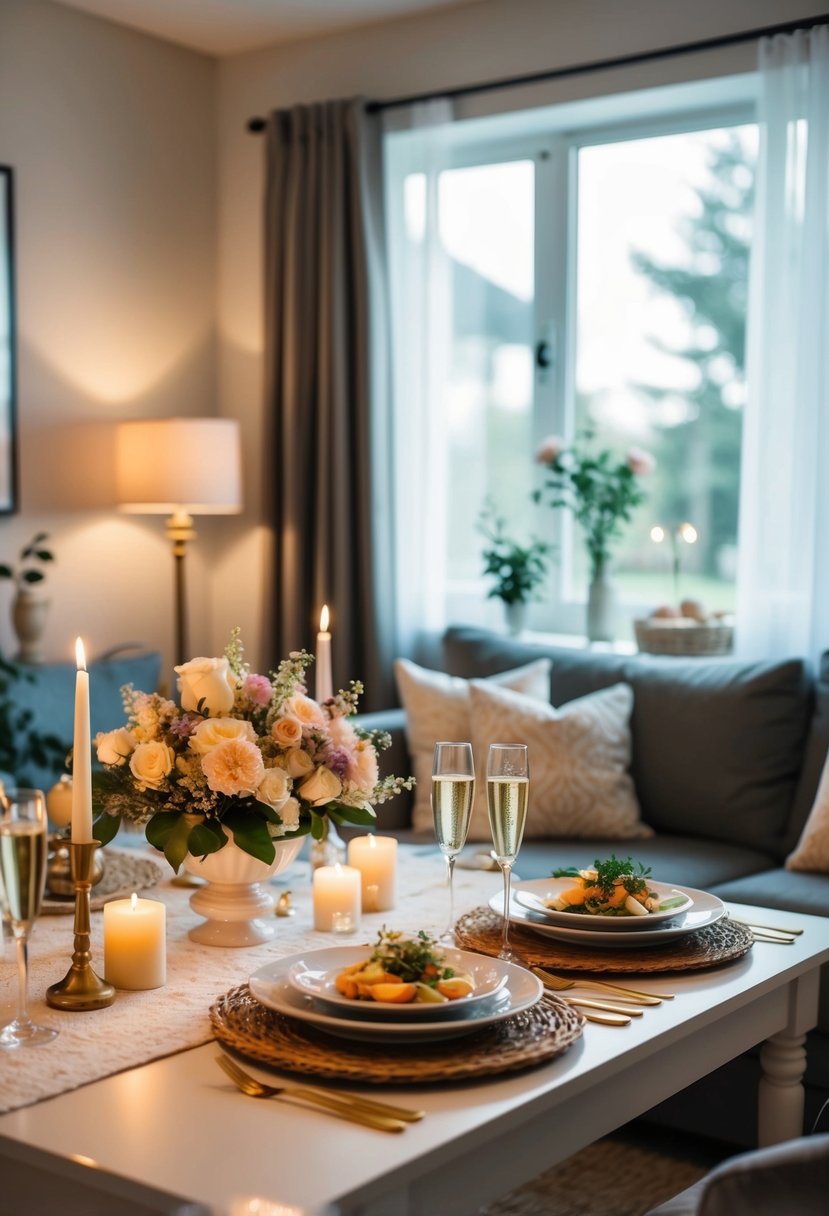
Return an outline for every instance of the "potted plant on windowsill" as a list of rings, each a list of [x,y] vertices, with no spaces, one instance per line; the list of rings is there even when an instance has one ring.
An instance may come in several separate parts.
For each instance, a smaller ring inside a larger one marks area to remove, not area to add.
[[[21,549],[16,567],[0,562],[0,578],[13,580],[16,590],[12,605],[12,621],[20,646],[16,659],[23,662],[34,663],[43,662],[42,636],[48,614],[49,600],[43,593],[42,585],[45,578],[44,565],[54,560],[54,555],[45,545],[49,533],[39,532]]]
[[[488,594],[488,598],[498,598],[504,603],[508,630],[513,635],[519,634],[524,627],[528,602],[539,597],[536,590],[547,574],[549,557],[553,546],[534,537],[524,546],[506,533],[506,519],[497,515],[492,504],[488,503],[482,511],[479,520],[479,530],[490,543],[482,552],[485,575],[493,577],[495,582]]]

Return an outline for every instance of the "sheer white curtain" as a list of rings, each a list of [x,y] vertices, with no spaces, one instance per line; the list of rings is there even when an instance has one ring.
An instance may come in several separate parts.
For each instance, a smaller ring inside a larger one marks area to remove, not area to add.
[[[747,364],[749,396],[745,414],[738,571],[737,644],[741,653],[777,657],[801,654],[814,659],[829,643],[829,299],[829,27],[821,26],[760,42],[761,87],[758,114],[760,135],[755,232],[750,275]]]
[[[451,267],[440,238],[438,197],[440,172],[446,163],[435,129],[452,121],[451,103],[439,100],[413,107],[410,117],[412,129],[387,148],[387,182],[404,183],[404,208],[389,207],[387,218],[393,350],[396,574],[396,634],[399,654],[417,654],[424,639],[441,633],[445,625],[446,530],[449,525],[446,502],[448,441],[446,393],[452,328]],[[395,190],[390,186],[386,195],[391,200]]]

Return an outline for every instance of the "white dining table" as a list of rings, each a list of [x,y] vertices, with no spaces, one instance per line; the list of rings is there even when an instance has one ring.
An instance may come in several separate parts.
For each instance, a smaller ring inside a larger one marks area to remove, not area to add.
[[[373,1131],[282,1100],[257,1101],[236,1090],[216,1064],[217,1044],[203,1043],[0,1115],[0,1137],[7,1137],[4,1167],[14,1156],[7,1143],[20,1145],[19,1169],[53,1169],[57,1193],[69,1194],[81,1161],[102,1189],[142,1184],[202,1206],[191,1208],[157,1197],[156,1206],[134,1207],[134,1212],[206,1212],[219,1216],[464,1216],[617,1128],[758,1043],[764,1072],[758,1095],[758,1142],[772,1143],[801,1133],[806,1032],[817,1023],[818,967],[829,960],[829,919],[732,905],[733,914],[762,923],[781,923],[803,931],[790,946],[757,941],[743,958],[711,969],[636,976],[635,988],[676,994],[622,1028],[587,1024],[580,1039],[556,1060],[518,1073],[424,1085],[341,1084],[340,1088],[422,1108],[426,1116],[397,1136]],[[442,869],[428,850],[403,849],[400,861],[413,890],[429,892],[436,925],[445,913]],[[500,875],[458,871],[456,911],[484,904],[499,887]],[[243,953],[206,948],[206,966],[217,966],[220,955]],[[368,935],[390,917],[388,913],[363,919]],[[249,1070],[266,1080],[279,1075],[252,1062]],[[285,941],[276,950],[287,954],[292,943]],[[405,907],[397,907],[395,918],[405,920]]]

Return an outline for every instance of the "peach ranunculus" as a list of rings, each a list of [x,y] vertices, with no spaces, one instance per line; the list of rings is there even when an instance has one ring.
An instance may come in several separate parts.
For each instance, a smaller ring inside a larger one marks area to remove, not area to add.
[[[217,717],[219,718],[208,718],[200,722],[190,737],[189,747],[199,755],[204,756],[221,743],[230,740],[246,740],[254,743],[257,736],[252,724],[244,719]]]
[[[352,753],[360,740],[354,728],[345,717],[333,717],[328,725],[328,734],[334,746],[338,748],[342,748]]]
[[[285,766],[290,776],[296,780],[308,776],[314,767],[314,761],[308,753],[299,748],[293,748],[284,754],[284,758]]]
[[[315,806],[321,806],[326,804],[339,796],[342,791],[342,784],[339,778],[329,769],[321,765],[316,767],[310,775],[304,779],[299,787],[299,792],[304,800]]]
[[[643,476],[651,474],[656,469],[656,460],[650,453],[637,447],[632,447],[628,452],[626,458],[626,463],[633,474],[637,476]]]
[[[227,658],[212,658],[198,657],[174,668],[179,678],[177,683],[181,698],[181,706],[186,711],[200,712],[208,716],[217,716],[228,712],[234,706],[236,681]],[[198,708],[203,701],[202,709]]]
[[[289,795],[290,789],[290,780],[285,770],[279,767],[266,768],[262,778],[256,790],[256,797],[258,801],[263,803],[278,811]]]
[[[302,722],[295,716],[283,716],[274,721],[271,728],[271,735],[280,746],[287,748],[297,747],[301,743],[303,728]]]
[[[276,808],[281,820],[279,825],[268,823],[268,830],[271,837],[282,837],[288,832],[294,832],[300,825],[300,805],[297,799],[290,796],[280,807]]]
[[[97,760],[103,764],[120,766],[125,763],[136,747],[136,740],[133,734],[125,726],[106,732],[99,732],[95,738]]]
[[[134,777],[139,789],[159,789],[173,769],[175,757],[172,749],[166,744],[160,741],[149,741],[138,744],[132,754],[129,763],[130,770]]]
[[[304,727],[324,729],[328,723],[328,718],[316,701],[303,694],[296,693],[284,702],[283,711],[284,716],[292,716],[298,719]]]
[[[260,750],[255,743],[243,738],[229,738],[219,743],[202,758],[202,767],[210,789],[231,797],[254,795],[264,777],[264,764]]]
[[[379,770],[376,752],[369,740],[360,740],[355,750],[349,776],[359,789],[366,796],[370,795],[378,783],[379,779]]]
[[[561,455],[565,447],[564,442],[559,436],[547,436],[542,442],[537,450],[535,459],[537,463],[546,465],[551,464]]]

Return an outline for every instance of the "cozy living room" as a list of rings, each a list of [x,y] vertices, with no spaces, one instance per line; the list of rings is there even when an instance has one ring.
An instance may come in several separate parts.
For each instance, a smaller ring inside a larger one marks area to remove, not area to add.
[[[1,0],[0,22],[0,1215],[340,1216],[818,1216],[829,1190],[829,569],[820,521],[829,513],[829,14],[804,0],[630,0]]]

